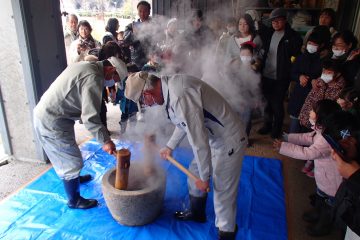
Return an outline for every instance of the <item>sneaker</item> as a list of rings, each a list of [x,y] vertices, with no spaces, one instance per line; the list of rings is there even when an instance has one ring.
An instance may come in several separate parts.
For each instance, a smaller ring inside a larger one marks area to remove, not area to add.
[[[307,176],[311,178],[314,178],[314,170],[313,168],[310,172],[306,173]]]
[[[312,170],[313,168],[313,162],[312,160],[308,160],[305,164],[303,168],[302,167],[301,172],[305,173],[306,174]]]

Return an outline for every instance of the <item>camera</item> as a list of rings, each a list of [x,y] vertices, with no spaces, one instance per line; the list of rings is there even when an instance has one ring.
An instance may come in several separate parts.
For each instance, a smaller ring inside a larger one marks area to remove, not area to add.
[[[81,41],[80,43],[80,47],[83,48],[87,48],[88,46],[89,45],[87,41]]]

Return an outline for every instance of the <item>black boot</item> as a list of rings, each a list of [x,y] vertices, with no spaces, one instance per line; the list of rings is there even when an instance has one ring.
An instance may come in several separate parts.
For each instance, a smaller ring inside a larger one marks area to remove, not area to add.
[[[321,205],[319,220],[313,225],[310,225],[307,229],[307,231],[308,235],[312,236],[317,237],[328,235],[331,231],[333,226],[332,207],[323,201]]]
[[[194,221],[202,223],[206,222],[206,212],[205,214],[207,195],[203,196],[205,197],[195,197],[190,195],[190,210],[182,211],[176,211],[174,215],[176,219],[186,221]]]
[[[320,217],[320,210],[317,208],[315,207],[303,213],[302,218],[305,221],[310,223],[314,223],[318,221]]]
[[[92,180],[92,176],[90,174],[86,174],[82,176],[79,176],[79,181],[80,183],[84,183],[88,182]]]
[[[234,232],[230,232],[220,231],[219,229],[219,236],[218,236],[219,238],[217,239],[222,240],[235,240],[238,229],[238,227],[239,226],[235,225],[235,230]]]
[[[313,223],[318,221],[320,217],[321,209],[322,205],[325,200],[325,199],[320,196],[316,194],[310,196],[311,204],[314,207],[310,210],[305,212],[304,213],[302,217],[303,220],[310,223]]]
[[[91,208],[97,206],[97,200],[93,199],[85,199],[80,196],[80,191],[79,186],[80,182],[79,181],[79,177],[74,179],[68,180],[63,180],[64,185],[66,193],[68,197],[68,202],[67,204],[69,208],[82,209],[86,209]]]
[[[272,128],[272,123],[268,122],[267,123],[263,123],[265,124],[256,132],[261,135],[265,135],[271,132]]]

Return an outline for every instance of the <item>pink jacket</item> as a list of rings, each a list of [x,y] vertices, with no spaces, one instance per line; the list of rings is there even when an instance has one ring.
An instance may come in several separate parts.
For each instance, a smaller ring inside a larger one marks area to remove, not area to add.
[[[328,195],[331,196],[335,196],[336,192],[342,181],[342,178],[337,169],[335,161],[331,157],[331,147],[322,136],[321,131],[317,130],[309,133],[297,134],[288,134],[288,142],[283,142],[280,149],[279,153],[286,156],[301,160],[314,160],[315,167],[314,170],[315,179],[317,187]]]

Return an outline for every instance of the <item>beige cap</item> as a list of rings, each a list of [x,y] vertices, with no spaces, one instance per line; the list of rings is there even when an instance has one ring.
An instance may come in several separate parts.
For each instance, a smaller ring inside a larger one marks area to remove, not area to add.
[[[127,77],[128,73],[126,65],[122,60],[116,57],[113,56],[107,59],[111,64],[111,65],[115,67],[117,72],[118,73],[121,80],[125,79]]]
[[[126,81],[125,96],[127,98],[135,102],[138,102],[145,85],[148,77],[148,73],[143,71],[135,73],[134,73],[130,75]]]

